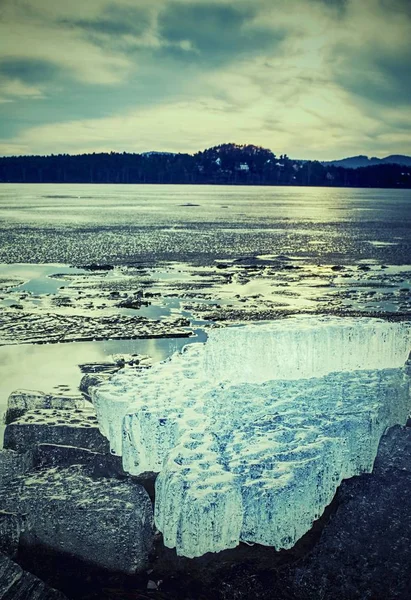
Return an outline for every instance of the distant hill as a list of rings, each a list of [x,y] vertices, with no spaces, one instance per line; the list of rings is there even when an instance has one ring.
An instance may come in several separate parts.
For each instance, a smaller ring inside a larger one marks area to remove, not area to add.
[[[411,188],[411,157],[392,156],[381,159],[370,159],[361,156],[325,164],[317,161],[299,161],[282,154],[278,156],[269,149],[249,144],[226,143],[193,154],[150,151],[141,154],[112,152],[108,153],[73,155],[64,154],[47,156],[22,156],[0,157],[0,182],[19,183],[80,183],[157,184],[184,184],[312,186],[374,187],[387,188]],[[394,160],[409,161],[408,165],[392,163]]]
[[[364,155],[357,155],[359,156],[349,157],[337,160],[329,161],[321,161],[323,165],[327,166],[330,165],[354,169],[383,164],[394,164],[407,166],[411,166],[411,157],[403,155],[391,155],[384,158],[371,157],[371,158]]]

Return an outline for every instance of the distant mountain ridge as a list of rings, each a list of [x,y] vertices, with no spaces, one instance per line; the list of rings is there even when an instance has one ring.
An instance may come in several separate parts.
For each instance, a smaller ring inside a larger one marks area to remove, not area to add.
[[[406,166],[411,166],[411,156],[401,155],[392,155],[382,158],[372,157],[370,158],[364,155],[357,155],[359,156],[349,157],[341,159],[329,161],[321,161],[322,164],[326,166],[330,165],[339,167],[355,169],[365,167],[383,164],[394,164]]]

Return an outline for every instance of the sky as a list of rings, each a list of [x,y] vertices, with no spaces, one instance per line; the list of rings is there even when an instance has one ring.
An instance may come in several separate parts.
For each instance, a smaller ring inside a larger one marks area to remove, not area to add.
[[[23,0],[0,0],[0,155],[77,153],[110,151],[123,152],[166,151],[191,153],[225,142],[256,144],[293,157],[326,160],[361,154],[382,157],[391,154],[411,154],[411,0]]]

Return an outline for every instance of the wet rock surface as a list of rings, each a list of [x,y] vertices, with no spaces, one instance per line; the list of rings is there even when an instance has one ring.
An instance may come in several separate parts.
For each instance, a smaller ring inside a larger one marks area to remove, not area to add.
[[[88,563],[114,571],[133,574],[146,567],[153,537],[151,501],[143,488],[133,482],[107,478],[91,478],[84,466],[74,465],[66,468],[52,468],[37,470],[18,477],[5,488],[0,488],[1,504],[4,510],[19,515],[25,515],[24,531],[20,537],[20,545],[33,549],[38,545],[54,551],[74,556]]]
[[[73,465],[84,465],[86,471],[89,476],[98,478],[105,477],[122,479],[127,477],[122,467],[121,458],[110,454],[104,454],[83,448],[62,445],[50,444],[38,444],[32,454],[32,462],[36,468],[67,467]]]
[[[3,553],[13,558],[17,555],[20,538],[21,533],[24,527],[25,516],[17,513],[0,510],[0,553]]]
[[[396,598],[405,600],[409,598],[411,582],[411,505],[409,501],[411,490],[411,432],[409,428],[393,427],[382,440],[373,473],[359,476],[343,483],[337,494],[338,509],[323,533],[320,541],[311,554],[295,571],[292,580],[299,598],[318,598],[361,599],[365,598],[382,599]]]
[[[15,477],[25,473],[33,468],[33,457],[32,452],[18,453],[10,449],[0,449],[0,485],[3,486],[12,481]]]
[[[20,417],[7,425],[4,436],[4,447],[21,452],[34,448],[37,444],[44,443],[71,445],[104,453],[109,450],[109,444],[105,437],[100,433],[94,408],[90,403],[90,407],[76,408],[72,410],[44,409],[31,410],[27,411]]]

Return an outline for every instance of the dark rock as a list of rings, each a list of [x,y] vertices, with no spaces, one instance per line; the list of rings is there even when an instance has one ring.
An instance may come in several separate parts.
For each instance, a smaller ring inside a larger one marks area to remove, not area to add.
[[[10,449],[22,452],[32,449],[38,444],[43,443],[57,444],[84,448],[103,453],[109,452],[109,444],[107,439],[100,433],[94,408],[90,404],[91,408],[80,408],[72,410],[42,409],[27,412],[18,419],[7,425],[4,436],[4,447]]]
[[[188,327],[190,324],[190,320],[184,317],[180,317],[182,318],[177,319],[176,324],[177,326],[182,327]]]
[[[139,366],[144,368],[152,366],[152,359],[149,355],[129,354],[113,354],[112,357],[114,363],[117,367],[121,368],[126,365],[135,367]]]
[[[121,308],[140,309],[142,305],[147,306],[151,303],[143,300],[143,290],[139,290],[118,303],[117,306]]]
[[[20,545],[26,549],[41,547],[83,560],[89,564],[115,571],[132,574],[147,568],[149,555],[153,541],[153,515],[151,501],[143,488],[128,479],[124,480],[102,478],[94,479],[89,476],[85,467],[75,465],[64,469],[53,468],[40,470],[18,477],[5,488],[0,488],[2,509],[20,515],[26,515],[25,530],[20,539]]]
[[[31,470],[34,464],[33,457],[31,452],[22,453],[18,453],[12,450],[4,449],[0,449],[0,486],[5,485],[10,482],[17,476],[25,473]]]
[[[90,372],[85,374],[81,379],[79,387],[80,391],[86,394],[90,397],[90,392],[91,388],[99,385],[107,380],[107,375],[100,374]]]
[[[23,530],[24,524],[24,516],[9,512],[0,510],[0,553],[3,553],[13,558],[17,555],[21,531]]]
[[[411,586],[411,502],[411,440],[410,431],[402,427],[393,427],[381,442],[373,474],[365,474],[342,483],[337,494],[338,509],[325,529],[319,542],[312,552],[295,570],[293,577],[297,598],[337,598],[341,600],[368,599],[376,600],[409,599]]]
[[[68,307],[73,305],[73,300],[69,297],[55,296],[51,301],[53,306],[62,307]]]
[[[30,573],[25,571],[18,565],[5,555],[0,554],[0,600],[67,600],[65,596],[60,592],[48,586],[39,579]]]
[[[100,362],[96,363],[87,363],[79,365],[81,372],[87,374],[94,374],[98,373],[103,375],[107,373],[108,374],[115,372],[117,369],[115,365],[111,362]]]
[[[158,473],[150,472],[145,472],[137,476],[130,476],[132,480],[136,483],[140,485],[145,489],[149,496],[153,504],[155,500],[155,484]]]
[[[90,263],[92,264],[80,266],[85,270],[92,271],[106,271],[113,270],[115,266],[107,264],[102,264]]]
[[[379,447],[373,470],[373,474],[383,476],[387,474],[389,477],[391,469],[397,469],[411,473],[411,429],[397,425],[390,428],[382,438]]]
[[[35,468],[49,468],[53,467],[62,468],[74,465],[83,465],[88,476],[96,479],[106,477],[120,479],[129,478],[135,483],[142,486],[147,492],[152,502],[154,503],[155,493],[155,481],[158,473],[148,472],[143,473],[138,476],[131,476],[124,471],[122,464],[122,458],[112,454],[103,454],[85,449],[68,446],[48,444],[39,444],[36,448],[33,453],[32,461]]]
[[[34,465],[41,468],[62,467],[67,467],[73,465],[82,465],[87,467],[87,473],[92,477],[104,477],[123,478],[127,476],[123,469],[121,457],[110,454],[101,454],[87,449],[70,446],[47,444],[39,444],[35,450],[33,456]]]

